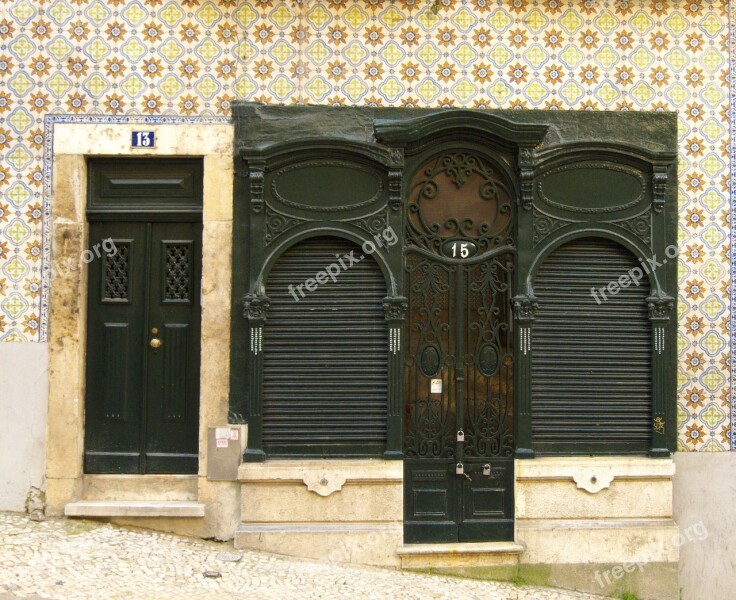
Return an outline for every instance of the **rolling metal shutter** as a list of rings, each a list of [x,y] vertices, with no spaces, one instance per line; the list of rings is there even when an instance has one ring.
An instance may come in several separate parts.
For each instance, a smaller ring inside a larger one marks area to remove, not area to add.
[[[384,277],[376,261],[368,255],[352,266],[347,259],[335,282],[331,280],[296,301],[289,291],[289,285],[296,286],[311,278],[351,250],[356,259],[364,254],[358,245],[336,237],[321,237],[306,240],[289,249],[278,259],[269,275],[266,290],[271,302],[264,331],[263,392],[263,442],[266,453],[273,456],[362,456],[383,454],[386,444],[388,364],[387,325],[382,304],[386,291]]]
[[[652,403],[651,325],[648,316],[646,299],[649,294],[649,284],[646,275],[635,285],[623,288],[615,296],[607,293],[607,301],[598,304],[591,294],[591,288],[600,289],[641,264],[626,248],[609,240],[598,238],[584,238],[566,244],[554,251],[540,267],[534,283],[534,292],[539,301],[537,317],[533,325],[532,364],[532,437],[534,449],[543,453],[644,452],[650,447]]]

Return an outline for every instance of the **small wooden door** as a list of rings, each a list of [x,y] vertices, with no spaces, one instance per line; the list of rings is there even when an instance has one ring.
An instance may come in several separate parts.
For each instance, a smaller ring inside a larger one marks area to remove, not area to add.
[[[198,466],[198,437],[200,338],[201,222],[109,222],[90,223],[89,248],[95,258],[89,263],[85,446],[85,473],[196,473]]]

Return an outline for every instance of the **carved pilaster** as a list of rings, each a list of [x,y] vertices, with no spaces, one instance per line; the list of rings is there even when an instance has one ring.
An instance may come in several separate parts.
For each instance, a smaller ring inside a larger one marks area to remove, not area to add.
[[[534,152],[531,147],[521,147],[519,154],[519,173],[521,192],[521,203],[524,210],[530,210],[533,204]]]
[[[264,201],[265,161],[251,161],[249,167],[250,194],[251,200],[251,205],[253,212],[257,214],[263,211]]]
[[[653,206],[655,213],[660,213],[663,211],[665,204],[667,184],[668,178],[666,166],[655,166],[652,178],[653,194]]]
[[[253,355],[257,356],[262,353],[263,333],[263,326],[266,319],[266,315],[270,304],[270,299],[265,296],[261,296],[254,294],[246,294],[243,301],[244,311],[244,315],[248,320],[250,324],[250,350]]]
[[[243,301],[243,316],[248,319],[252,324],[255,320],[261,324],[266,320],[266,316],[270,303],[270,298],[264,295],[249,293],[244,296]]]
[[[518,414],[516,420],[516,434],[517,442],[516,457],[521,458],[532,458],[534,454],[531,443],[531,389],[530,385],[531,375],[532,325],[535,319],[539,304],[537,298],[532,295],[520,295],[512,298],[512,303],[515,320],[517,324],[515,342],[519,350],[517,354],[518,360],[515,369],[515,385],[518,395]]]
[[[389,203],[390,208],[397,213],[401,209],[402,203],[402,193],[403,171],[399,168],[391,168],[388,173]]]
[[[408,301],[406,297],[400,296],[396,296],[392,297],[387,297],[383,299],[383,304],[386,320],[390,322],[397,320],[399,325],[404,319],[408,305]]]
[[[249,293],[243,297],[243,316],[249,320],[250,356],[248,363],[248,379],[249,383],[247,408],[249,425],[248,446],[244,457],[245,461],[260,461],[265,460],[265,455],[262,449],[262,404],[263,333],[267,312],[270,305],[270,300],[267,296]]]
[[[389,336],[389,358],[388,373],[389,377],[388,398],[387,449],[384,457],[399,459],[403,456],[401,445],[402,441],[402,406],[403,394],[402,390],[403,377],[402,338],[403,323],[408,306],[407,298],[401,296],[385,297],[383,303]]]
[[[663,457],[669,455],[666,432],[667,424],[667,417],[668,379],[665,375],[672,351],[666,345],[668,328],[674,313],[675,299],[660,292],[647,298],[648,311],[651,324],[652,348],[652,370],[653,374],[652,389],[653,396],[652,417],[652,446],[650,450],[650,455]]]
[[[538,307],[538,299],[534,296],[519,295],[512,298],[515,320],[520,324],[528,324],[534,321]]]

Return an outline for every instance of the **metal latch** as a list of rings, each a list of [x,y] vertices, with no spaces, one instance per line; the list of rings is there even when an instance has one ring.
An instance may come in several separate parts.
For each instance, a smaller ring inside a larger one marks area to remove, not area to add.
[[[490,476],[491,474],[491,468],[490,464],[487,464],[483,465],[483,475],[486,476]]]
[[[457,433],[457,439],[456,437],[457,442],[464,442],[465,440],[464,432],[463,430],[459,430]]]

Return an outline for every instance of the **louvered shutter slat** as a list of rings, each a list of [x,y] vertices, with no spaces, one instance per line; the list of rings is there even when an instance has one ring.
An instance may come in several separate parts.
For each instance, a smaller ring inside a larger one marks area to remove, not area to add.
[[[289,292],[289,285],[295,286],[310,278],[343,255],[353,251],[356,258],[363,254],[358,245],[332,236],[308,239],[286,251],[277,261],[269,275],[266,291],[271,301],[264,331],[263,394],[263,439],[265,451],[271,455],[327,456],[332,455],[377,455],[383,452],[386,444],[388,363],[387,328],[382,304],[386,291],[383,275],[377,263],[369,256],[339,274],[336,282],[329,281],[297,302]]]
[[[598,238],[584,238],[569,243],[554,251],[540,268],[535,279],[534,292],[540,303],[533,327],[532,376],[532,438],[535,450],[544,453],[643,452],[650,447],[652,409],[651,376],[651,327],[647,312],[648,279],[642,279],[639,286],[630,285],[599,305],[591,294],[591,288],[600,289],[641,264],[627,249],[611,241]]]

